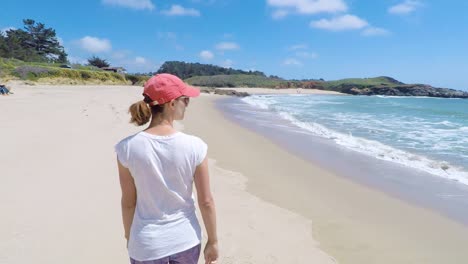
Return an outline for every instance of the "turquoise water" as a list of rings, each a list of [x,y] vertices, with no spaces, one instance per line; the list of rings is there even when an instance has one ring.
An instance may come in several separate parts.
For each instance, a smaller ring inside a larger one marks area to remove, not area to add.
[[[468,100],[460,99],[447,99],[415,97],[352,96],[317,95],[253,95],[242,100],[252,106],[274,112],[281,118],[288,120],[296,126],[301,128],[312,136],[318,136],[332,140],[337,144],[352,150],[367,154],[376,158],[386,160],[427,172],[448,179],[455,180],[468,185]]]

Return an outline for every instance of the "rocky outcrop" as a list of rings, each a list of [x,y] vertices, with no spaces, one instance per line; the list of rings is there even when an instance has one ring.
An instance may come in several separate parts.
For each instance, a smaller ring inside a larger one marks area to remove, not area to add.
[[[222,95],[227,95],[232,96],[243,97],[250,96],[250,94],[246,92],[238,92],[234,90],[219,89],[215,89],[214,92],[215,94]]]
[[[399,96],[424,96],[431,97],[454,98],[468,98],[468,92],[460,91],[452,89],[444,88],[438,88],[427,85],[417,84],[399,85],[385,86],[387,85],[375,86],[366,86],[348,85],[344,84],[340,86],[339,91],[345,93],[356,95],[376,95]]]

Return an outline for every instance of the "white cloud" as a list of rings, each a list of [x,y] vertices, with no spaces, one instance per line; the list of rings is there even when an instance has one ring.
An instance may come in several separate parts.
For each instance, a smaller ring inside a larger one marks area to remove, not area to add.
[[[341,16],[330,19],[321,19],[317,21],[312,21],[310,24],[311,27],[328,30],[334,31],[351,30],[361,29],[368,26],[368,22],[356,16],[347,14]]]
[[[347,7],[346,3],[342,0],[267,0],[267,4],[275,8],[279,8],[278,13],[273,13],[273,17],[279,18],[283,17],[288,14],[286,12],[290,11],[302,14],[332,13],[341,12],[347,11]]]
[[[87,36],[79,40],[79,44],[82,49],[95,53],[106,52],[110,51],[112,48],[110,41],[106,39],[100,39],[95,37]]]
[[[135,59],[135,63],[138,64],[144,64],[148,61],[143,57],[137,56]]]
[[[410,0],[405,0],[404,2],[393,6],[388,9],[388,12],[392,14],[402,15],[411,13],[411,12],[415,11],[418,7],[422,6],[422,3],[420,1]]]
[[[292,50],[303,50],[308,48],[309,47],[305,44],[296,44],[291,46],[287,49]]]
[[[180,45],[181,44],[176,44],[175,47],[176,50],[180,51],[184,50],[184,46]]]
[[[185,8],[179,5],[172,5],[170,9],[168,10],[163,10],[162,13],[169,16],[200,16],[200,12],[198,10],[191,8]]]
[[[224,51],[225,50],[236,50],[240,48],[238,44],[233,42],[221,42],[216,45],[216,49]]]
[[[274,11],[272,14],[272,18],[277,19],[281,19],[287,16],[289,13],[288,11],[283,9],[281,9]]]
[[[211,51],[207,50],[203,50],[205,51],[201,51],[199,55],[203,60],[210,60],[214,58],[214,54]]]
[[[314,59],[318,57],[318,54],[314,52],[299,51],[294,54],[298,57],[299,57],[307,59]]]
[[[151,0],[102,0],[103,5],[104,4],[118,6],[130,8],[138,10],[142,10],[146,9],[153,10],[155,7]]]
[[[365,29],[361,32],[361,35],[366,36],[385,36],[390,34],[390,32],[385,29],[376,27],[369,27]]]
[[[285,65],[290,66],[301,66],[302,64],[303,63],[298,60],[294,58],[288,58],[283,61],[284,66]]]
[[[231,68],[233,64],[233,61],[229,59],[227,59],[222,62],[222,67],[229,68]]]

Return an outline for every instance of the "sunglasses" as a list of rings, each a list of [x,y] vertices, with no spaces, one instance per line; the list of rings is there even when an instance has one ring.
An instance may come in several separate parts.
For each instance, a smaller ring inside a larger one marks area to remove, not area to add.
[[[190,101],[190,97],[182,96],[178,98],[176,99],[179,100],[183,100],[183,101],[187,107]]]

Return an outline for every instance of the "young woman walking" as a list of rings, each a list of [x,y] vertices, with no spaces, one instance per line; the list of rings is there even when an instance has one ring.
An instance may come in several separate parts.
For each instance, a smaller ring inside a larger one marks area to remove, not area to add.
[[[193,184],[195,184],[198,203],[207,233],[208,240],[204,250],[205,264],[217,263],[218,255],[218,242],[216,228],[216,217],[214,201],[210,189],[207,153],[207,146],[200,138],[176,131],[173,125],[174,120],[182,120],[191,97],[195,97],[201,94],[199,90],[189,86],[172,74],[158,74],[149,79],[145,84],[143,93],[144,99],[130,106],[131,122],[140,126],[150,122],[148,128],[124,139],[117,144],[115,148],[117,154],[118,166],[122,195],[121,203],[124,228],[131,264],[165,264],[170,263],[197,264],[201,249],[201,229],[195,213],[195,206],[193,194]]]

